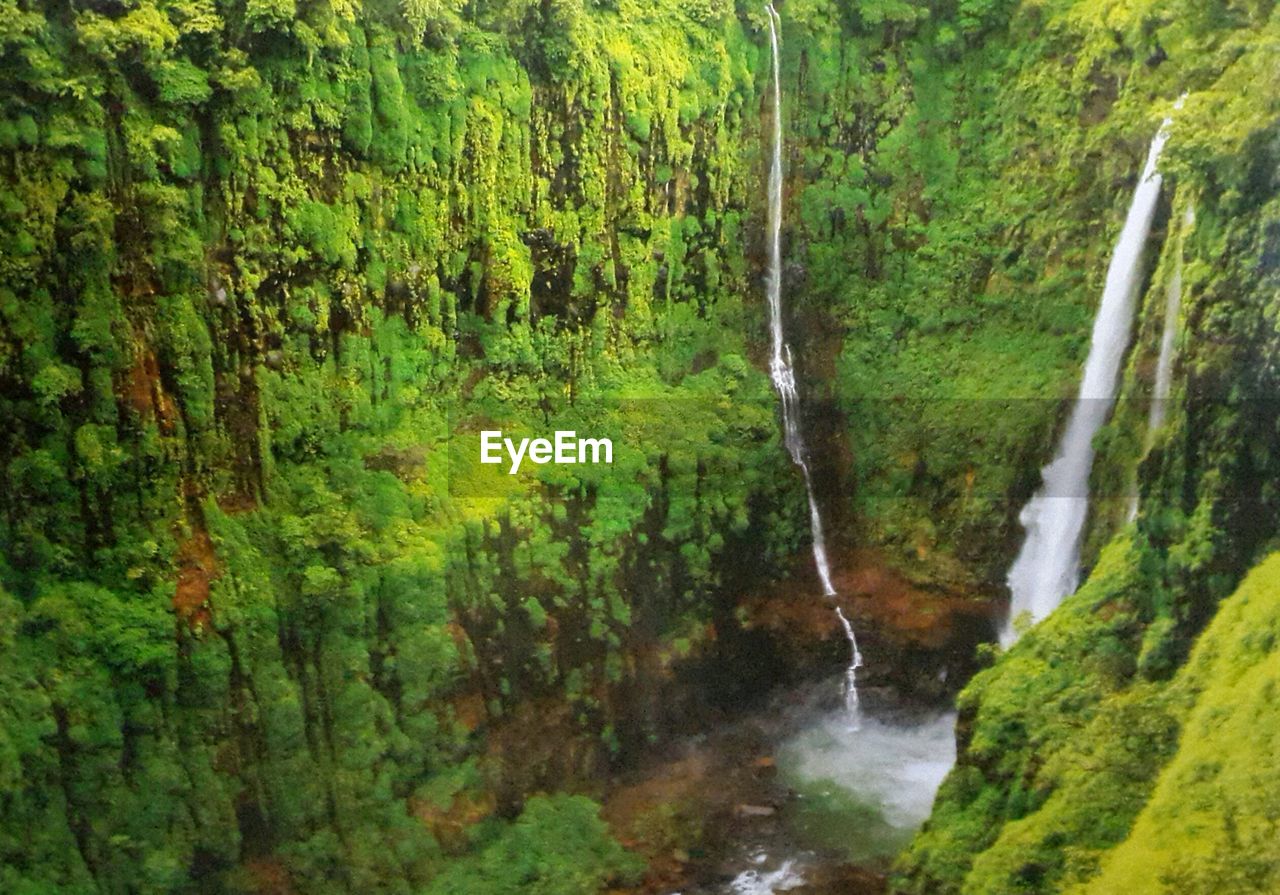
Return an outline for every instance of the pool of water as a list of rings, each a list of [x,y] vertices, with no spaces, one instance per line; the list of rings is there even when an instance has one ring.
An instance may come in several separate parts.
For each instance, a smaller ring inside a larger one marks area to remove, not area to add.
[[[870,879],[879,879],[928,816],[937,789],[955,761],[954,712],[901,707],[882,703],[854,718],[841,707],[795,709],[788,730],[774,744],[778,792],[785,794],[775,817],[745,830],[728,865],[730,872],[718,883],[676,890],[672,895],[769,895],[825,891],[826,882],[861,867]],[[880,888],[869,882],[866,892]]]

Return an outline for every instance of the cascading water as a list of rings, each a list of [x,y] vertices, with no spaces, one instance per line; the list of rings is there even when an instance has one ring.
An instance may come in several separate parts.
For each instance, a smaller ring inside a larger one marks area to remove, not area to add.
[[[778,15],[772,4],[767,4],[772,54],[773,92],[773,127],[771,161],[768,179],[768,277],[767,292],[771,338],[770,376],[780,399],[785,444],[794,463],[802,469],[810,513],[813,555],[825,596],[836,594],[831,582],[821,518],[814,497],[805,444],[799,426],[798,395],[790,348],[783,334],[781,297],[782,281],[781,238],[782,201],[782,134]]]
[[[813,555],[818,576],[826,597],[836,596],[836,591],[831,580],[821,516],[815,498],[806,447],[800,427],[797,386],[790,348],[784,337],[782,314],[782,272],[781,239],[783,176],[782,164],[783,142],[779,46],[780,17],[770,2],[765,7],[769,24],[772,67],[772,100],[773,110],[771,159],[768,180],[768,270],[767,293],[771,339],[770,375],[780,399],[784,441],[790,457],[802,472],[808,504]],[[846,673],[845,697],[850,714],[856,714],[858,707],[856,672],[863,663],[853,628],[838,606],[836,611],[850,647],[851,657]]]
[[[1182,250],[1179,244],[1174,260],[1174,266],[1167,288],[1161,342],[1148,421],[1148,441],[1164,423],[1172,387],[1173,358],[1182,298],[1183,270]],[[1182,234],[1184,238],[1194,224],[1195,218],[1194,208],[1189,206],[1184,216]]]
[[[1151,447],[1155,434],[1164,424],[1172,386],[1173,359],[1182,297],[1183,271],[1182,248],[1179,240],[1173,262],[1174,266],[1166,288],[1166,300],[1155,379],[1149,411],[1147,431],[1144,443],[1144,451]],[[1139,508],[1139,498],[1135,481],[1129,505],[1128,522],[1136,520]],[[1189,206],[1184,216],[1182,234],[1184,238],[1194,223],[1194,208]]]
[[[852,625],[846,617],[840,607],[836,606],[836,613],[845,635],[851,651],[851,660],[845,671],[844,689],[846,708],[850,716],[856,718],[859,707],[859,703],[857,687],[857,670],[862,667],[863,661]]]
[[[1143,250],[1151,227],[1163,179],[1156,168],[1168,136],[1170,119],[1166,119],[1154,138],[1108,270],[1106,284],[1092,332],[1090,349],[1081,386],[1055,459],[1042,470],[1043,485],[1019,515],[1027,536],[1007,579],[1012,595],[1009,615],[999,640],[1007,647],[1017,638],[1013,621],[1028,612],[1033,622],[1044,618],[1078,587],[1081,540],[1088,507],[1088,484],[1094,456],[1093,439],[1109,415],[1115,400],[1121,361],[1128,344],[1141,271]]]

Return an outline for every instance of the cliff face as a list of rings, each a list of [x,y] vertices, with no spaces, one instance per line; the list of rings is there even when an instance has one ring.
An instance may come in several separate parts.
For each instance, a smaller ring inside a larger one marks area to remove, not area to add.
[[[1265,687],[1273,655],[1267,631],[1275,622],[1271,563],[1259,570],[1225,603],[1247,572],[1276,546],[1278,472],[1276,244],[1280,190],[1274,50],[1279,27],[1272,9],[1226,4],[1212,14],[1185,4],[1148,4],[1121,11],[1080,3],[1020,11],[1013,22],[1040,22],[1052,40],[1031,47],[1010,76],[1014,85],[1090,59],[1091,81],[1121,85],[1110,109],[1086,103],[1064,123],[1093,154],[1109,152],[1110,121],[1144,107],[1144,92],[1160,83],[1166,98],[1187,90],[1185,109],[1175,117],[1165,165],[1168,210],[1147,251],[1151,270],[1115,416],[1096,441],[1093,520],[1085,552],[1093,573],[1075,596],[971,682],[960,698],[960,760],[939,794],[932,819],[899,863],[898,892],[943,893],[1122,891],[1262,892],[1275,888],[1275,854],[1258,845],[1274,825],[1275,787],[1257,782],[1266,747],[1243,746],[1232,701],[1242,674]],[[1170,415],[1159,431],[1147,432],[1149,401],[1168,283],[1180,268],[1184,287]],[[1127,524],[1130,487],[1138,496],[1137,519]],[[1210,841],[1223,847],[1212,859],[1200,848]],[[1206,810],[1207,791],[1221,804]],[[1211,732],[1213,716],[1229,726]]]
[[[1247,576],[1236,592],[1222,605],[1186,663],[1166,690],[1165,703],[1181,728],[1177,751],[1161,770],[1147,800],[1122,842],[1103,856],[1099,873],[1076,891],[1098,893],[1119,891],[1208,893],[1273,892],[1280,883],[1277,823],[1280,789],[1272,773],[1277,747],[1276,690],[1280,661],[1274,642],[1280,622],[1280,563],[1274,553]]]
[[[1148,2],[1125,6],[1090,2],[914,4],[869,3],[846,11],[818,0],[791,0],[786,11],[787,92],[793,99],[794,252],[804,262],[805,288],[797,299],[842,335],[837,362],[811,376],[811,390],[825,389],[846,418],[851,460],[848,514],[860,536],[883,545],[896,563],[924,578],[999,590],[1021,532],[1015,514],[1039,483],[1038,468],[1048,459],[1069,398],[1075,395],[1108,260],[1150,140],[1180,93],[1189,92],[1165,160],[1166,187],[1150,247],[1138,332],[1116,424],[1100,440],[1094,493],[1116,499],[1097,509],[1086,556],[1091,560],[1124,520],[1136,458],[1142,454],[1172,246],[1182,238],[1175,224],[1203,195],[1206,217],[1191,237],[1192,292],[1213,288],[1241,312],[1228,327],[1262,320],[1264,284],[1251,305],[1225,297],[1229,270],[1213,259],[1226,226],[1255,227],[1271,181],[1259,182],[1277,98],[1269,86],[1270,9],[1227,3],[1210,11],[1192,3]],[[1223,351],[1259,350],[1261,341],[1241,336]],[[1184,338],[1196,351],[1195,316]]]
[[[1148,891],[1267,891],[1274,886],[1274,857],[1261,844],[1273,824],[1275,792],[1256,778],[1264,753],[1207,727],[1239,674],[1266,681],[1272,648],[1235,647],[1236,661],[1214,664],[1206,654],[1233,641],[1270,643],[1241,621],[1218,621],[1200,660],[1185,664],[1208,621],[1277,538],[1277,313],[1277,18],[1270,3],[962,3],[953,8],[868,3],[851,10],[797,0],[787,4],[790,89],[795,98],[795,254],[803,254],[810,312],[842,333],[835,368],[809,377],[843,411],[852,461],[846,513],[854,528],[911,576],[939,585],[997,593],[1021,535],[1015,513],[1036,486],[1067,397],[1074,395],[1107,262],[1149,140],[1184,91],[1163,164],[1164,195],[1148,250],[1139,312],[1114,417],[1095,441],[1091,518],[1083,556],[1091,580],[1052,618],[976,678],[961,695],[960,756],[927,826],[898,864],[897,891],[927,893],[1110,891],[1150,858],[1160,865]],[[1169,282],[1182,278],[1173,395],[1164,426],[1149,433],[1147,423]],[[1208,860],[1158,843],[1167,823],[1179,842],[1202,833],[1233,857]],[[1209,741],[1227,751],[1197,795],[1175,792],[1204,761]],[[1229,607],[1273,585],[1262,571]],[[1249,609],[1265,631],[1273,600]],[[1206,790],[1227,807],[1203,811]]]
[[[778,443],[768,382],[747,360],[753,276],[743,244],[755,214],[756,51],[737,20],[716,5],[672,3],[603,11],[572,4],[408,5],[149,3],[8,5],[3,43],[3,284],[0,288],[0,605],[3,609],[0,887],[7,891],[160,891],[194,886],[407,891],[433,877],[484,816],[516,813],[526,792],[579,785],[662,723],[651,702],[667,665],[704,642],[735,581],[774,569],[804,529],[803,506]],[[617,445],[614,465],[513,478],[477,465],[473,435],[484,427],[536,435],[573,412]],[[597,838],[604,834],[563,804],[538,816]]]

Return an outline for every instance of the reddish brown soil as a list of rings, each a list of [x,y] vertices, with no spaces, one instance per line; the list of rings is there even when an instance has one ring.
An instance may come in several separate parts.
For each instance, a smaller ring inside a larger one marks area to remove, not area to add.
[[[194,631],[210,626],[210,582],[220,574],[212,541],[207,531],[202,526],[195,529],[190,537],[180,542],[177,553],[178,571],[173,607],[179,618],[186,622]]]
[[[155,418],[163,435],[173,435],[177,413],[175,402],[164,390],[161,382],[157,358],[154,352],[148,348],[139,350],[136,362],[125,376],[125,380],[117,385],[117,390],[128,405],[143,419]]]
[[[256,895],[295,895],[296,891],[287,871],[278,859],[267,857],[251,859],[244,866],[250,889]]]
[[[920,588],[892,568],[874,550],[864,549],[852,552],[843,573],[837,573],[835,583],[837,590],[852,602],[857,617],[870,620],[877,628],[901,642],[928,648],[940,648],[946,643],[960,616],[986,616],[991,614],[990,603],[971,594]]]
[[[705,751],[666,763],[649,776],[611,791],[605,802],[602,815],[623,845],[645,856],[649,861],[649,869],[640,885],[633,889],[613,891],[633,895],[646,895],[677,890],[686,880],[685,867],[690,858],[679,840],[687,825],[701,825],[704,813],[712,813],[716,806],[705,805],[702,800],[708,792],[718,792],[728,799],[727,790],[710,787],[712,764]]]
[[[833,583],[839,595],[835,600],[858,626],[871,625],[885,638],[902,645],[936,650],[946,644],[960,616],[985,616],[991,613],[990,604],[971,595],[918,587],[893,568],[876,551],[864,548],[841,555],[833,565]],[[751,625],[770,631],[790,643],[803,644],[841,636],[838,620],[831,611],[831,602],[813,596],[819,591],[806,577],[787,590],[775,585],[771,592],[745,600]]]

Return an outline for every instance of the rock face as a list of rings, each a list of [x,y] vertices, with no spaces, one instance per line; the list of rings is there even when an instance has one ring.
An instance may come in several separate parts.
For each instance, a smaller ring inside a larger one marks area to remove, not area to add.
[[[858,674],[864,688],[892,690],[895,702],[917,703],[923,706],[946,704],[978,668],[976,646],[992,639],[998,623],[999,603],[979,594],[945,590],[936,584],[925,590],[888,565],[882,553],[867,548],[840,552],[833,556],[833,581],[840,596],[833,601],[859,622],[859,640],[866,663]],[[801,579],[767,587],[743,600],[747,630],[764,635],[778,667],[777,679],[792,682],[825,676],[848,660],[846,639],[827,599],[802,596],[814,590]]]
[[[1259,359],[1276,357],[1280,344],[1256,326],[1274,307],[1275,274],[1265,263],[1277,219],[1277,147],[1258,141],[1275,128],[1274,117],[1243,126],[1254,135],[1207,150],[1198,147],[1200,136],[1238,116],[1241,109],[1207,99],[1227,83],[1249,83],[1274,99],[1277,90],[1252,65],[1211,53],[1213,73],[1200,107],[1180,117],[1168,92],[1154,107],[1153,121],[1173,112],[1169,152],[1182,154],[1169,209],[1157,209],[1137,335],[1126,362],[1116,412],[1093,443],[1098,453],[1089,487],[1094,503],[1084,551],[1090,571],[1076,594],[969,684],[961,698],[958,765],[939,793],[933,819],[901,860],[893,891],[915,893],[1177,891],[1252,892],[1275,884],[1274,849],[1261,861],[1258,878],[1246,881],[1223,869],[1235,860],[1191,851],[1172,831],[1213,829],[1191,795],[1174,802],[1173,788],[1186,792],[1185,769],[1203,731],[1187,711],[1204,693],[1211,704],[1255,665],[1243,656],[1215,665],[1207,656],[1232,653],[1221,633],[1237,624],[1240,602],[1230,593],[1273,546],[1276,533],[1277,406],[1265,395],[1276,387],[1276,365]],[[1147,433],[1147,415],[1170,278],[1193,265],[1204,265],[1196,296],[1181,316],[1176,398],[1158,430]],[[1215,803],[1240,806],[1231,829],[1262,828],[1275,787],[1225,780],[1215,773]],[[1160,75],[1141,68],[1143,80],[1197,65],[1202,54],[1176,52],[1161,30],[1125,40],[1125,67],[1163,45]],[[1194,27],[1203,46],[1248,46],[1240,60],[1263,58],[1259,34],[1276,34],[1274,20],[1247,37],[1236,24],[1200,22]],[[1101,85],[1082,107],[1077,126],[1095,135],[1103,131],[1113,97]],[[1251,747],[1217,741],[1214,761],[1234,769],[1255,762]],[[1226,169],[1237,171],[1239,194],[1204,188]],[[1026,83],[1056,66],[1050,56],[1020,74]],[[1198,222],[1193,236],[1181,232],[1186,209],[1194,203]],[[1071,30],[1059,36],[1069,46],[1088,45],[1088,35]],[[1208,194],[1211,211],[1203,218],[1198,197]],[[1144,822],[1159,814],[1160,837]],[[1262,454],[1241,445],[1269,444]],[[1256,617],[1250,631],[1271,624]]]
[[[797,492],[775,438],[767,380],[747,363],[751,272],[742,245],[754,218],[754,79],[746,25],[717,10],[698,22],[664,2],[642,23],[568,3],[510,16],[484,2],[465,23],[450,2],[429,23],[399,9],[319,7],[283,15],[216,2],[196,14],[145,2],[138,10],[30,11],[0,103],[0,198],[4,203],[0,356],[0,716],[24,719],[6,728],[0,777],[0,890],[174,891],[194,877],[208,888],[420,891],[442,871],[437,845],[460,851],[483,817],[515,818],[532,791],[592,787],[698,704],[665,706],[674,667],[703,653],[742,580],[771,576],[796,546]],[[595,402],[600,433],[627,447],[618,467],[518,483],[485,479],[466,440],[491,423],[539,435],[559,414]],[[540,822],[569,823],[578,809],[557,801]]]

